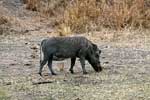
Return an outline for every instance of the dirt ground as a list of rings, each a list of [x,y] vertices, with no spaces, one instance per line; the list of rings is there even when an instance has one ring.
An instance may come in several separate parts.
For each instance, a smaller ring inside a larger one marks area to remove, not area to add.
[[[54,69],[58,75],[54,76],[50,75],[46,65],[43,72],[44,76],[40,77],[37,73],[39,68],[39,47],[38,45],[42,39],[49,36],[45,34],[37,35],[36,33],[31,35],[28,34],[19,36],[17,35],[0,36],[0,60],[1,58],[0,65],[0,98],[6,100],[4,99],[19,100],[149,100],[150,98],[150,72],[149,74],[150,68],[150,51],[148,43],[142,44],[136,44],[109,42],[105,42],[97,43],[102,51],[101,60],[103,71],[99,73],[95,73],[91,66],[86,62],[86,68],[88,71],[88,75],[83,75],[79,61],[78,60],[75,66],[75,75],[70,74],[68,70],[70,65],[70,59],[60,62],[65,64],[63,72],[59,70],[58,62],[53,62]],[[50,81],[50,83],[44,84],[40,84],[36,85],[33,83],[40,82],[44,81]]]
[[[145,38],[143,37],[136,40],[124,41],[125,40],[115,41],[102,41],[97,37],[94,41],[99,47],[102,51],[101,58],[101,64],[103,68],[103,71],[97,74],[88,63],[86,63],[87,75],[83,75],[79,61],[77,61],[74,69],[76,74],[70,74],[68,70],[70,66],[70,61],[69,59],[59,62],[53,62],[53,67],[58,75],[54,76],[50,75],[48,68],[45,65],[43,72],[44,77],[40,77],[37,73],[39,68],[39,45],[42,39],[52,36],[48,33],[52,31],[50,27],[48,20],[40,19],[36,17],[37,13],[24,10],[19,0],[12,0],[11,2],[8,0],[2,0],[0,3],[1,10],[0,11],[7,15],[12,17],[12,19],[7,18],[11,21],[11,26],[3,32],[5,33],[0,36],[0,100],[150,100],[150,37]],[[64,70],[60,70],[59,66],[60,62],[64,64]],[[46,84],[34,84],[38,82],[50,82]],[[5,13],[3,12],[10,12],[11,13]],[[92,36],[91,41],[93,37]]]

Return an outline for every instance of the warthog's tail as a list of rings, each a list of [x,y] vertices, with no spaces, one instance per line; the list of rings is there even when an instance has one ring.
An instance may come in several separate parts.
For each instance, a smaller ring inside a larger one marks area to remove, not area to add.
[[[40,48],[40,66],[41,64],[41,58],[42,60],[41,56],[42,44],[42,43],[41,41]]]
[[[42,49],[43,45],[46,40],[42,40],[41,44],[40,45],[40,64],[41,64],[44,57],[43,50]]]

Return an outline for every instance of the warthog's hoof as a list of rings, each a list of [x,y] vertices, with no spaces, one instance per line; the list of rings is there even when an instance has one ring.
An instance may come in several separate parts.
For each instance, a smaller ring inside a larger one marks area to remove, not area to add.
[[[58,75],[56,73],[52,73],[52,75]]]
[[[41,72],[37,73],[41,76],[42,76],[42,73]]]
[[[71,70],[69,70],[71,74],[74,74],[74,71],[70,69]]]
[[[86,74],[84,75],[89,74],[87,72],[83,72],[83,74]]]

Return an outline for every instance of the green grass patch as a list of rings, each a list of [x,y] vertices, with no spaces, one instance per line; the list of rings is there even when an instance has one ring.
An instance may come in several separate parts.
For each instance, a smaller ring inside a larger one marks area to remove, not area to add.
[[[1,88],[0,86],[0,100],[9,100],[11,98],[9,98],[6,90],[4,89],[6,88]]]

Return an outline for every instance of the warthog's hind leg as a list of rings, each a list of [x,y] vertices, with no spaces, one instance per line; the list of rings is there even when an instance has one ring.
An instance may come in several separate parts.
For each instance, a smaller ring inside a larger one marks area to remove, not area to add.
[[[53,71],[52,66],[52,61],[53,57],[50,57],[48,61],[48,67],[51,72],[52,75],[56,75],[57,74]]]
[[[39,73],[38,73],[41,77],[42,75],[42,70],[47,61],[47,59],[43,59],[45,60],[41,60],[40,63]]]

